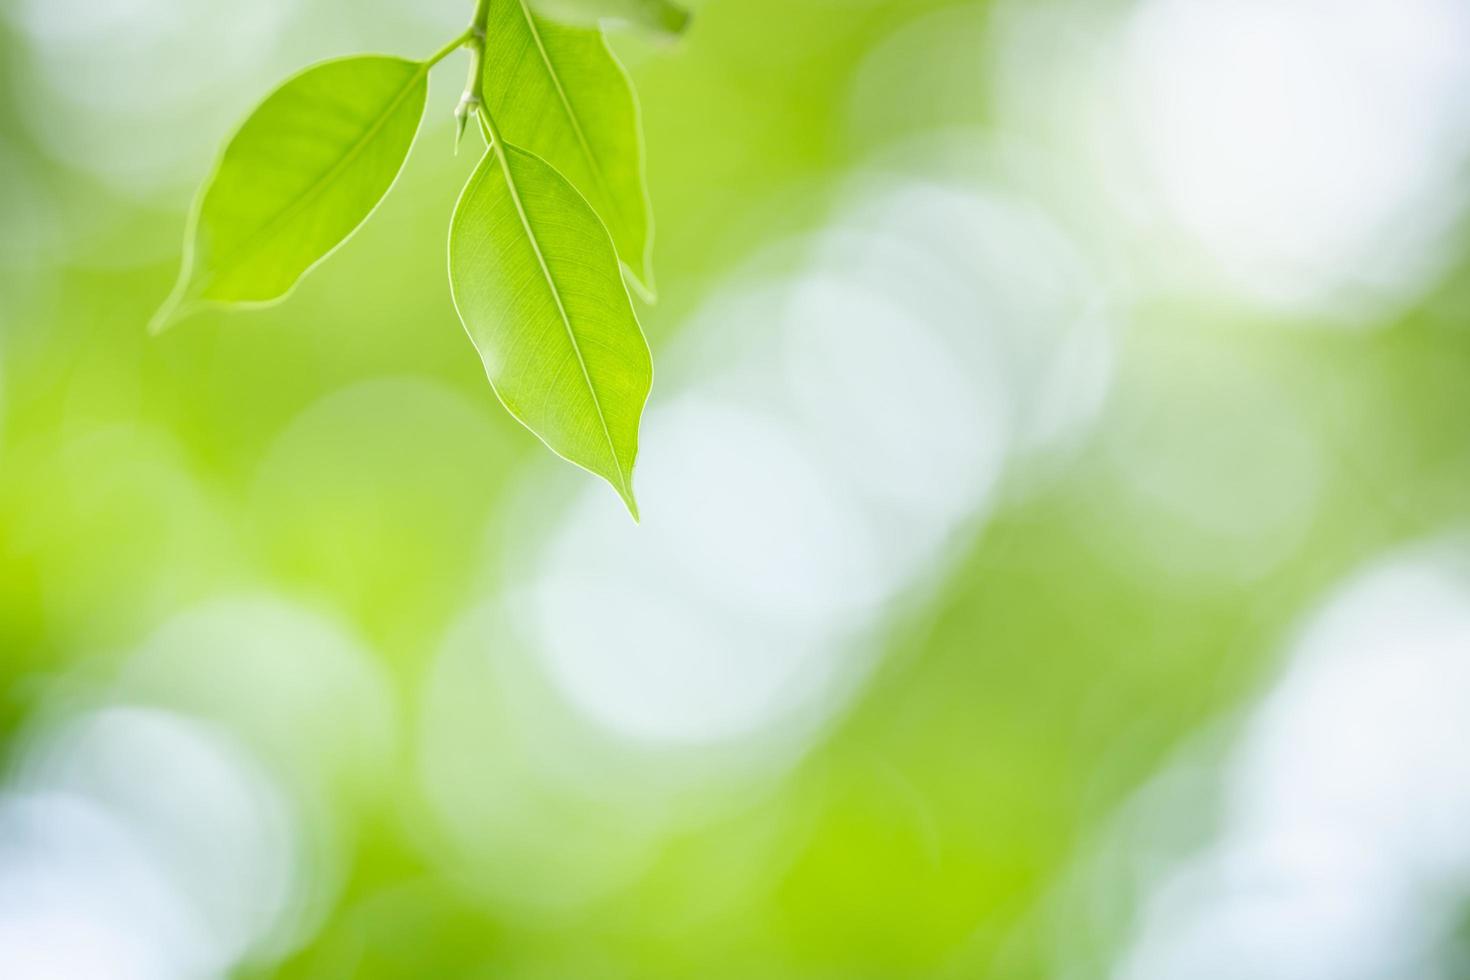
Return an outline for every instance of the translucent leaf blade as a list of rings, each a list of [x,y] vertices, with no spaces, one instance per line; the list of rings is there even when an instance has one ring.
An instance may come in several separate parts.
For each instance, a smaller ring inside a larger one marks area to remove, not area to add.
[[[374,210],[401,171],[423,116],[427,94],[427,67],[421,63],[393,57],[357,56],[318,64],[289,80],[263,101],[229,141],[197,204],[186,243],[185,260],[174,292],[154,320],[154,330],[201,306],[215,304],[264,304],[284,298],[306,272],[344,242]]]
[[[451,288],[456,308],[485,365],[491,383],[506,408],[560,456],[609,481],[637,519],[632,483],[641,415],[652,383],[652,360],[621,275],[613,242],[585,199],[545,161],[514,146],[489,150],[465,187],[451,223],[449,252]]]
[[[481,96],[507,139],[546,161],[583,194],[610,231],[618,254],[650,299],[654,289],[651,260],[652,221],[645,182],[640,118],[633,87],[599,30],[554,23],[532,12],[525,0],[502,0],[491,5],[487,36],[487,70]]]

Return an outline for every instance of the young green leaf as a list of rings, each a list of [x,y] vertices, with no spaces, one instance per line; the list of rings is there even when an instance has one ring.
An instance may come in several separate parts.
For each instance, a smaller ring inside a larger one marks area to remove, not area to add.
[[[639,423],[652,381],[651,357],[621,276],[613,243],[585,199],[553,168],[533,154],[495,140],[462,192],[451,223],[449,254],[451,291],[457,310],[481,356],[494,390],[507,409],[558,454],[610,482],[637,520],[631,477],[637,450]]]
[[[531,12],[525,0],[501,0],[491,5],[486,38],[486,59],[491,68],[484,76],[482,98],[508,139],[550,164],[584,195],[610,232],[618,253],[645,295],[651,299],[654,287],[651,264],[652,221],[644,177],[641,131],[637,103],[628,79],[599,30],[557,25]]]
[[[356,56],[317,64],[287,81],[258,107],[229,142],[193,213],[180,276],[171,296],[152,320],[155,332],[196,309],[211,304],[263,304],[283,298],[303,275],[344,241],[372,212],[401,171],[423,116],[427,93],[428,64],[394,57]]]

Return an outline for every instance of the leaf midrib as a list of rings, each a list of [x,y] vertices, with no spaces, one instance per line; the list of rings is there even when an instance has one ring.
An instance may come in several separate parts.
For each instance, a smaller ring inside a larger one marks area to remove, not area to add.
[[[620,204],[609,188],[605,175],[586,135],[579,117],[568,95],[542,38],[526,0],[519,0],[519,5],[528,30],[535,44],[538,55],[552,84],[560,104],[578,141],[579,148],[588,164],[603,200],[614,213],[620,225],[626,220]]]
[[[504,143],[497,135],[493,140],[491,152],[495,154],[507,186],[508,192],[554,302],[592,400],[597,417],[608,445],[614,469],[617,473],[620,493],[631,502],[632,496],[600,399],[565,307],[559,289],[546,261],[538,239],[527,214],[511,169]]]
[[[333,165],[326,170],[264,226],[252,235],[227,258],[216,263],[197,283],[194,292],[200,296],[219,278],[222,270],[233,263],[237,268],[244,258],[253,257],[278,230],[318,198],[338,175],[360,156],[398,110],[410,93],[427,74],[429,65],[420,62],[404,85],[393,97],[386,108],[363,134]]]

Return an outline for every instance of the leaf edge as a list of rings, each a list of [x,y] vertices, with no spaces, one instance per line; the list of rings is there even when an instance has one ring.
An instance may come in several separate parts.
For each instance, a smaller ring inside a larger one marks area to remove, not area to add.
[[[649,390],[640,404],[631,457],[621,486],[606,475],[566,455],[554,446],[507,402],[486,369],[488,383],[497,400],[509,415],[539,441],[556,457],[607,483],[617,494],[627,508],[635,524],[641,523],[641,514],[633,488],[633,478],[641,447],[642,426],[656,378],[656,369],[648,340],[633,304],[623,266],[620,260],[617,279],[623,289],[635,327],[645,349],[649,366]],[[453,262],[455,232],[466,196],[479,178],[483,169],[495,162],[500,150],[492,144],[473,169],[457,196],[450,220],[447,238],[447,256],[450,299],[460,323],[484,367],[484,362],[464,314],[454,287]],[[580,190],[554,167],[538,155],[506,140],[505,147],[533,159],[563,182],[571,190],[594,217],[612,252],[616,256],[616,247],[607,228]],[[617,458],[615,449],[613,455],[615,463]]]
[[[418,142],[427,113],[429,62],[383,53],[364,52],[319,60],[308,65],[288,76],[246,112],[217,151],[206,178],[196,192],[187,218],[179,273],[169,294],[147,322],[148,335],[157,336],[180,323],[206,311],[246,312],[270,308],[284,303],[293,295],[303,280],[348,243],[377,212],[397,185]],[[419,67],[418,80],[423,86],[423,98],[414,131],[397,170],[380,197],[345,236],[305,268],[282,293],[269,299],[235,301],[192,299],[187,297],[195,261],[198,225],[205,200],[219,177],[220,168],[233,142],[264,103],[287,86],[311,72],[332,64],[361,59],[378,59],[402,62]]]

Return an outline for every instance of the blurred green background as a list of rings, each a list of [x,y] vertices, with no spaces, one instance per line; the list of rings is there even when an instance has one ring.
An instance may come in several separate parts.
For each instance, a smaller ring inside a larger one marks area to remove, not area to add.
[[[1467,976],[1462,907],[1470,876],[1470,595],[1461,525],[1470,514],[1470,241],[1463,232],[1470,142],[1470,11],[1457,1],[704,0],[678,43],[615,35],[643,102],[662,301],[640,311],[658,366],[638,476],[646,522],[634,529],[590,479],[555,461],[499,407],[448,300],[444,229],[475,152],[451,152],[460,57],[438,70],[415,156],[376,217],[279,307],[201,317],[157,339],[142,328],[173,280],[189,197],[221,140],[278,77],[314,59],[366,49],[422,56],[461,29],[471,5],[453,0],[4,0],[0,7],[0,727],[0,977],[906,978],[913,977],[1343,978]]]

